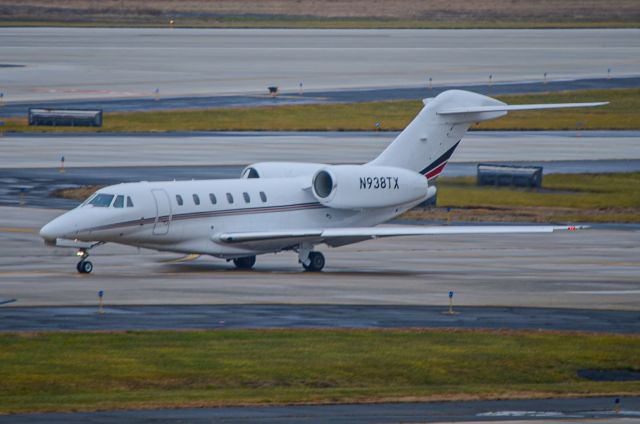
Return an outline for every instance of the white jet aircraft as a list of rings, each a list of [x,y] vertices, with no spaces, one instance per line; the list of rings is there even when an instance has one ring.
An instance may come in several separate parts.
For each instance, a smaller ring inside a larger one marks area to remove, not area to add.
[[[382,237],[455,234],[534,233],[575,229],[569,226],[418,226],[376,227],[435,195],[437,188],[430,184],[442,171],[471,124],[504,116],[508,111],[599,106],[608,102],[590,103],[510,105],[489,97],[466,91],[451,90],[424,101],[424,107],[407,127],[376,159],[363,165],[330,165],[314,163],[263,162],[247,166],[239,179],[124,183],[107,187],[97,191],[82,204],[45,225],[39,233],[48,244],[76,247],[81,258],[77,265],[78,273],[90,273],[94,266],[87,260],[89,248],[108,242],[159,250],[193,254],[205,254],[233,261],[238,268],[248,269],[254,267],[256,255],[289,250],[297,252],[300,264],[308,271],[321,271],[325,264],[324,256],[313,248],[320,244],[336,247]]]

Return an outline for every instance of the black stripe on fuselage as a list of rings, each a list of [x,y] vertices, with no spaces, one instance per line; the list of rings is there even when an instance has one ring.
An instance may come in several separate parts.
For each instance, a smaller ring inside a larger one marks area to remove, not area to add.
[[[325,208],[325,206],[318,202],[306,203],[287,205],[229,209],[223,210],[217,210],[172,214],[171,216],[165,215],[158,217],[158,223],[163,222],[196,219],[224,216],[231,216],[253,214],[273,213]],[[141,225],[156,223],[156,217],[126,221],[90,228],[81,231],[97,231]]]
[[[437,159],[421,171],[420,170],[420,174],[424,174],[423,175],[428,173],[432,170],[439,166],[450,158],[460,142],[460,140]]]

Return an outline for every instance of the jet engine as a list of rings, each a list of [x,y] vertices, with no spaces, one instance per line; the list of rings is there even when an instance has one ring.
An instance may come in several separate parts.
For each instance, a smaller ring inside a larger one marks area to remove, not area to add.
[[[339,209],[379,208],[405,204],[417,201],[421,201],[435,194],[435,188],[429,189],[427,179],[422,175],[413,171],[395,167],[360,165],[337,165],[333,166],[326,166],[315,173],[312,179],[312,191],[317,200],[326,206]]]
[[[295,177],[307,175],[311,175],[319,169],[327,165],[316,163],[277,162],[261,162],[259,163],[252,164],[243,169],[241,174],[241,178],[280,178]]]

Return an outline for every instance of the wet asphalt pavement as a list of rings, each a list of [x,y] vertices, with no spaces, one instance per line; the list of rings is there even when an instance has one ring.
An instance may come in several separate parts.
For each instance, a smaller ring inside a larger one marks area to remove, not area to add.
[[[640,397],[603,397],[567,399],[505,400],[487,401],[438,402],[296,406],[235,407],[117,411],[85,413],[55,413],[0,416],[0,423],[121,423],[155,423],[159,422],[182,423],[303,423],[311,424],[332,422],[340,424],[373,423],[462,422],[478,422],[517,421],[522,424],[544,420],[548,422],[584,422],[591,419],[611,421],[617,418],[624,418],[624,424],[640,423]],[[616,399],[619,399],[620,412],[615,413]]]
[[[0,307],[0,331],[115,330],[218,329],[318,328],[437,328],[545,330],[577,331],[640,334],[640,313],[636,311],[590,310],[584,309],[501,307],[456,307],[453,314],[448,314],[447,307],[433,306],[371,305],[300,305],[239,304],[235,305],[170,305],[148,306],[106,306],[101,314],[97,307],[76,306],[62,307]]]

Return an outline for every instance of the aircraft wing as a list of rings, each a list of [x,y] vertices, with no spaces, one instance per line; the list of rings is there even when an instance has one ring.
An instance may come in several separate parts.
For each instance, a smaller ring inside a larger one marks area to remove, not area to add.
[[[321,230],[316,229],[289,231],[272,231],[223,233],[214,237],[218,241],[229,244],[257,244],[281,242],[285,245],[294,246],[301,242],[325,243],[331,246],[340,246],[366,240],[386,237],[407,236],[491,234],[544,233],[548,233],[556,231],[570,231],[586,228],[573,226],[542,226],[538,225],[524,226],[500,225],[474,225],[472,226],[401,226],[332,228]]]

